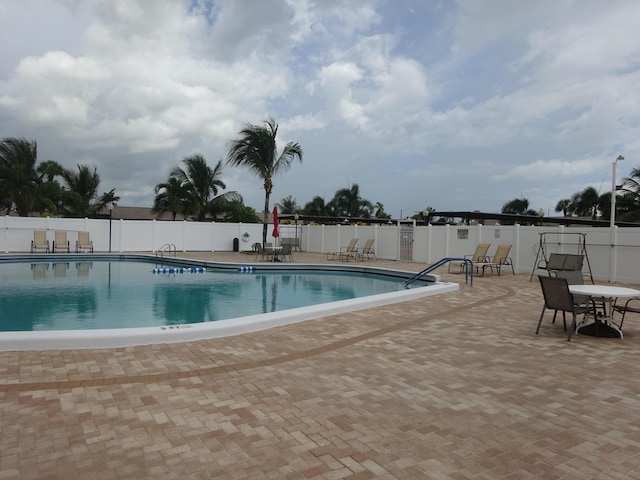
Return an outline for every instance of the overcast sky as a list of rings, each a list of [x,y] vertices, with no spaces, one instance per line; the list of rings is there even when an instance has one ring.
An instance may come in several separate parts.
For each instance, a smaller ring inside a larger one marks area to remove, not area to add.
[[[611,190],[612,162],[620,153],[627,159],[617,165],[619,179],[640,165],[640,40],[640,2],[636,0],[245,0],[0,0],[0,137],[24,137],[38,142],[39,161],[54,159],[69,169],[80,163],[98,166],[102,192],[115,187],[122,206],[152,206],[154,188],[186,156],[201,152],[212,166],[226,155],[229,143],[246,123],[257,124],[272,116],[279,125],[279,145],[296,140],[304,150],[304,161],[274,179],[272,204],[291,194],[301,207],[318,194],[328,202],[338,190],[358,183],[362,197],[382,204],[394,218],[413,214],[426,208],[496,212],[512,198],[529,198],[531,208],[553,215],[556,202],[590,185],[604,193]],[[242,168],[225,166],[222,174],[228,190],[241,192],[247,204],[261,211],[265,197],[261,181]]]

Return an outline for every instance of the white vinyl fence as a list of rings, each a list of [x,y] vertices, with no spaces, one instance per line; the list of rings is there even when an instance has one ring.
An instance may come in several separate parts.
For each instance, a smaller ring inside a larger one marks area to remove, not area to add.
[[[393,260],[408,259],[427,265],[446,257],[461,257],[473,253],[478,242],[490,243],[489,255],[493,254],[498,245],[504,243],[512,245],[511,256],[517,273],[534,273],[542,232],[547,232],[546,253],[579,253],[578,233],[585,233],[588,266],[596,280],[640,284],[640,228],[565,227],[457,225],[414,225],[411,237],[398,224],[374,225],[343,224],[339,225],[309,225],[279,224],[280,238],[296,238],[303,251],[322,253],[337,251],[355,237],[359,239],[360,248],[368,238],[375,239],[374,248],[378,258]],[[55,230],[65,230],[73,252],[78,231],[88,231],[97,252],[155,252],[168,244],[174,246],[177,251],[232,251],[236,240],[240,251],[251,250],[252,244],[262,241],[262,224],[222,223],[204,223],[181,221],[155,221],[14,217],[0,217],[0,252],[10,253],[29,252],[34,230],[46,230],[48,239],[53,240]],[[268,241],[274,241],[271,233],[273,229],[271,224],[268,228]]]

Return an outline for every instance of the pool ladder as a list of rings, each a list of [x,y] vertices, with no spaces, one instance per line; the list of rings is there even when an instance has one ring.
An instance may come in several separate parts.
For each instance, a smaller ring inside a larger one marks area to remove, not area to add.
[[[156,251],[156,257],[158,257],[163,258],[165,253],[169,255],[173,254],[174,258],[175,257],[177,256],[177,252],[175,244],[166,243]]]
[[[474,270],[473,263],[470,259],[466,258],[446,257],[431,265],[420,272],[419,272],[403,282],[403,286],[407,286],[416,281],[425,275],[442,266],[452,261],[460,261],[465,263],[464,269],[465,271],[465,283],[473,285],[473,276]]]

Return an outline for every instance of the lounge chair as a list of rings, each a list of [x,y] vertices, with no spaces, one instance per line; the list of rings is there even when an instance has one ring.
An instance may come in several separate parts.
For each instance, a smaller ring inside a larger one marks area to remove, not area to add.
[[[474,264],[488,262],[489,260],[487,254],[491,243],[479,243],[476,248],[475,252],[470,255],[465,255],[464,258],[471,260]],[[452,274],[452,268],[458,268],[458,273],[462,273],[466,267],[467,262],[459,261],[453,261],[448,263],[448,272]]]
[[[39,250],[43,250],[47,253],[50,253],[49,242],[46,238],[46,230],[37,230],[33,232],[34,236],[33,240],[31,242],[31,253],[35,253]]]
[[[67,238],[67,231],[57,230],[55,232],[55,236],[53,244],[53,248],[52,250],[54,254],[59,250],[66,250],[67,253],[70,253],[70,247],[69,242]]]
[[[353,238],[346,247],[341,247],[340,251],[331,252],[327,253],[327,260],[347,260],[350,258],[354,258],[357,254],[357,244],[359,240],[358,238]]]
[[[75,252],[78,253],[85,251],[88,251],[93,254],[93,244],[91,240],[90,241],[90,236],[89,232],[81,231],[78,234],[78,239],[76,242]]]
[[[508,256],[513,245],[507,244],[499,244],[493,257],[489,257],[488,261],[476,263],[474,264],[474,268],[476,268],[476,272],[483,276],[488,267],[493,273],[494,269],[500,276],[502,266],[510,266],[514,275],[515,275],[512,259]]]
[[[365,243],[362,251],[358,252],[356,257],[363,261],[364,261],[365,257],[368,260],[372,258],[377,260],[377,258],[373,246],[375,239],[368,239]]]

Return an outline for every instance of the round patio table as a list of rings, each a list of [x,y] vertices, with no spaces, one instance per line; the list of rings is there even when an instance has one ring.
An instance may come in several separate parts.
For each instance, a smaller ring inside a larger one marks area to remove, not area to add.
[[[582,323],[576,327],[576,333],[594,336],[614,338],[623,338],[623,334],[617,326],[613,324],[612,317],[613,312],[612,307],[616,298],[623,297],[631,297],[640,296],[640,290],[624,287],[610,285],[588,284],[583,285],[569,285],[569,291],[573,294],[578,294],[590,297],[604,298],[608,305],[608,315],[601,317],[596,316],[593,323]]]

